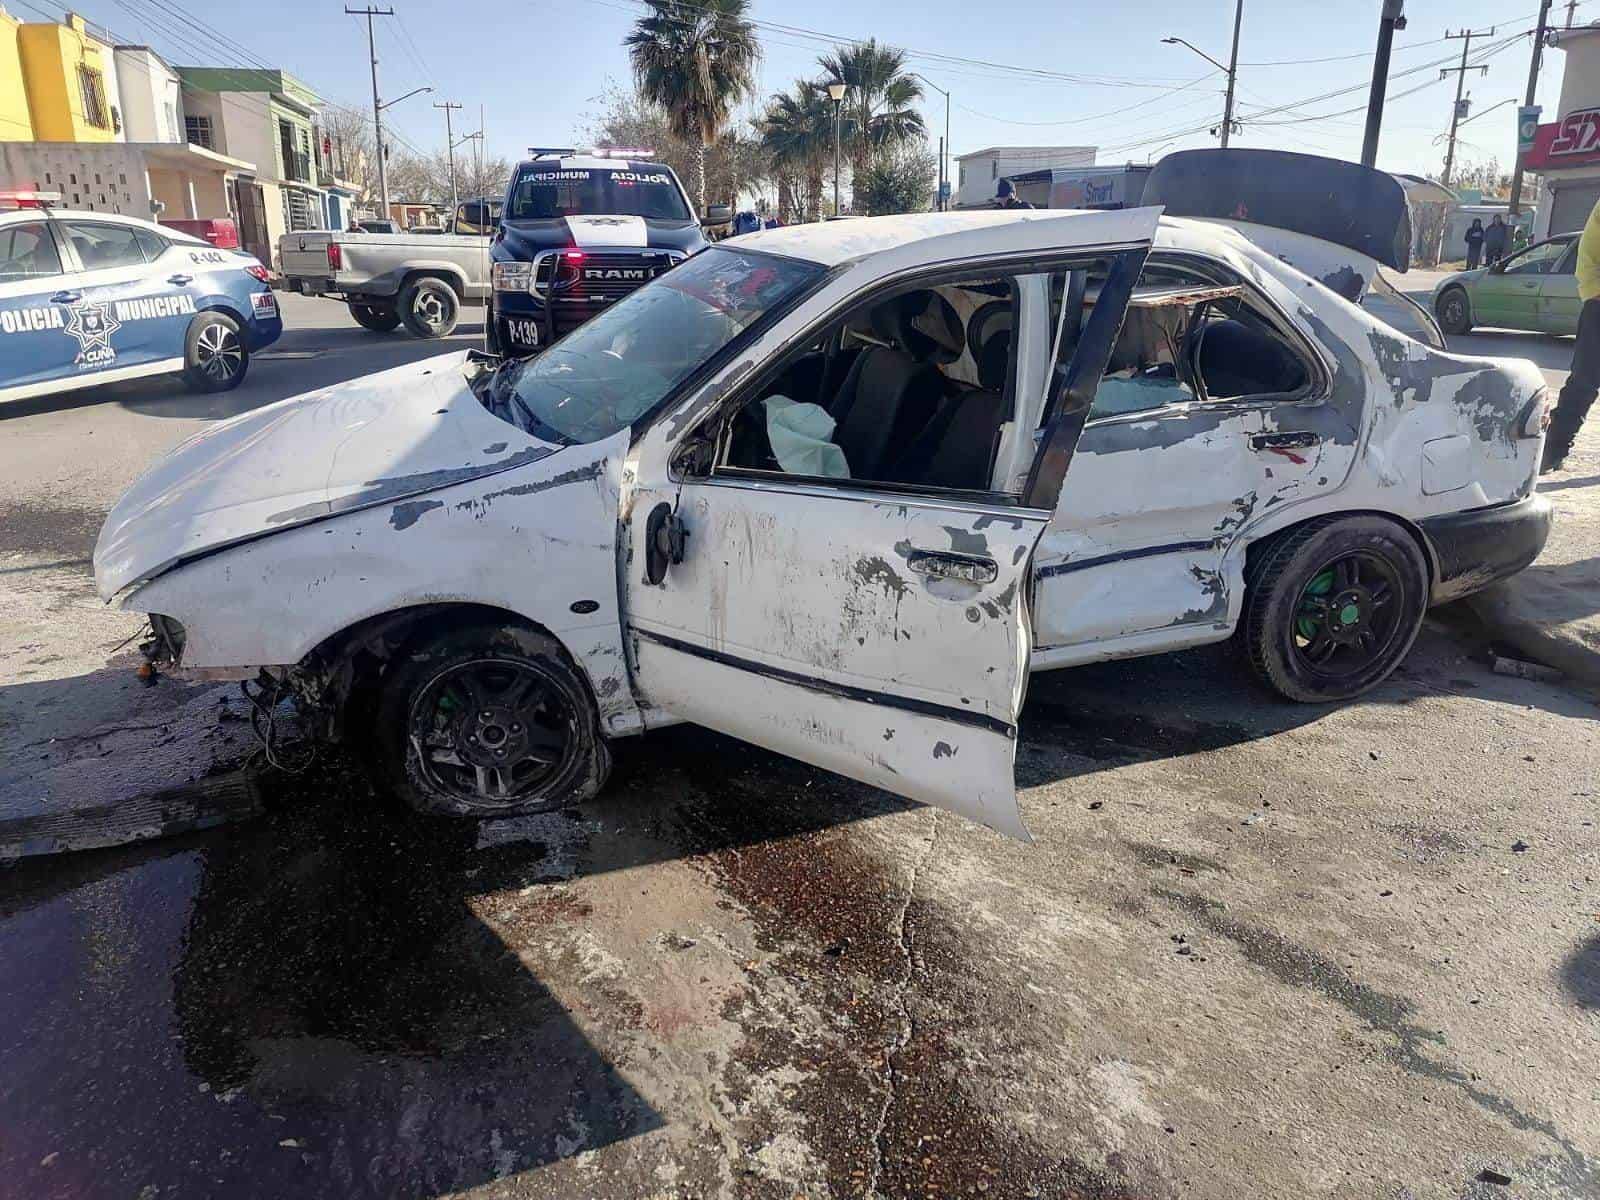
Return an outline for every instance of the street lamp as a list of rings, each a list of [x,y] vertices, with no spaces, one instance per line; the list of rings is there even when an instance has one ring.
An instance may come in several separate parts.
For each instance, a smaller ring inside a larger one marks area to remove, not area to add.
[[[1233,123],[1234,98],[1237,72],[1238,52],[1243,0],[1237,0],[1230,64],[1224,65],[1183,38],[1169,37],[1161,39],[1164,44],[1177,44],[1185,46],[1225,73],[1228,79],[1223,119],[1220,134],[1220,147],[1227,149]]]
[[[917,72],[908,73],[943,94],[946,100],[944,137],[940,157],[939,211],[947,211],[948,201],[946,197],[946,186],[948,181],[947,166],[947,158],[950,153],[950,111],[951,97],[949,92]]]
[[[842,103],[848,87],[842,82],[834,82],[827,85],[827,92],[835,107],[834,188],[834,216],[840,215],[840,152]]]

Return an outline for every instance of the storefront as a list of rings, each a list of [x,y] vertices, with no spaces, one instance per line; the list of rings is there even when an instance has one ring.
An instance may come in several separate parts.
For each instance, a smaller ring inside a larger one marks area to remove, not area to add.
[[[1537,173],[1542,179],[1535,230],[1535,239],[1581,229],[1600,198],[1600,25],[1552,31],[1549,45],[1565,54],[1558,120],[1538,126],[1533,146],[1521,156],[1525,171]]]

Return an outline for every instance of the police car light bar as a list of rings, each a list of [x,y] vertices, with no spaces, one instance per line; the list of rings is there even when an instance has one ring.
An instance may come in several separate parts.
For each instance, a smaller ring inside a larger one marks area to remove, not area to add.
[[[529,146],[528,151],[530,158],[537,158],[549,156],[563,156],[574,155],[579,152],[574,148],[568,147],[551,147]]]
[[[597,156],[618,159],[652,159],[656,156],[654,149],[632,148],[598,148],[590,152]]]
[[[61,193],[30,190],[0,189],[0,210],[9,209],[42,209],[61,203]]]

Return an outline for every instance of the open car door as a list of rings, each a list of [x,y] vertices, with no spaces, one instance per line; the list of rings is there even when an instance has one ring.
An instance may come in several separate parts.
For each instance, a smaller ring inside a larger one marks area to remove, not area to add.
[[[887,487],[855,480],[716,470],[676,482],[644,459],[628,520],[633,551],[624,564],[627,625],[637,687],[652,707],[906,797],[948,809],[1018,838],[1028,839],[1014,792],[1014,751],[1031,650],[1028,602],[1033,552],[1048,521],[1155,229],[1154,209],[1061,220],[1055,238],[1074,236],[1107,274],[1074,350],[1056,370],[1047,305],[1025,310],[1018,334],[1018,387],[1032,383],[1035,414],[1040,390],[1049,389],[1047,414],[1024,489],[1017,495]],[[1075,238],[1048,246],[1061,259],[1077,251]],[[1019,362],[1030,347],[1037,356],[1031,375]]]

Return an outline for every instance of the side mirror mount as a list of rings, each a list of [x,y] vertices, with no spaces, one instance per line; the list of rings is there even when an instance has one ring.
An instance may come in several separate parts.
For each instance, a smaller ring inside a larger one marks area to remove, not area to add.
[[[727,204],[713,204],[707,206],[701,221],[701,226],[717,226],[731,223],[733,216],[732,206]]]

